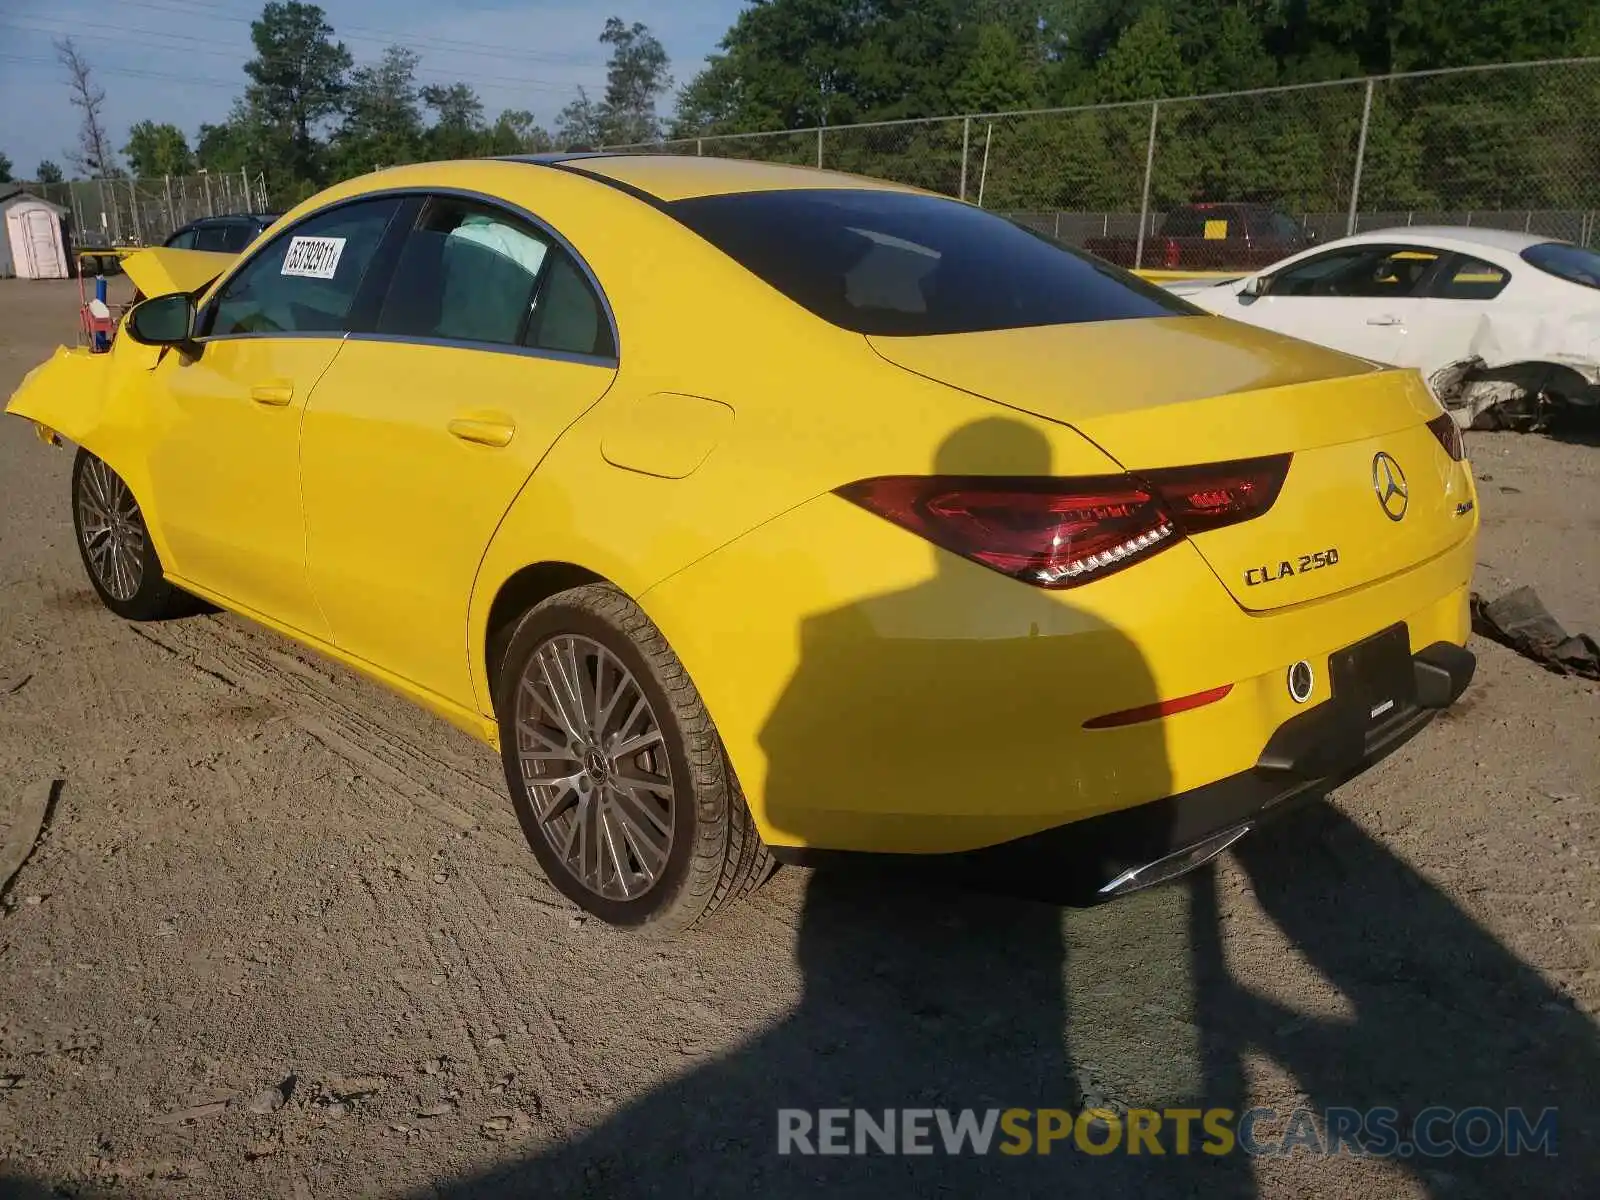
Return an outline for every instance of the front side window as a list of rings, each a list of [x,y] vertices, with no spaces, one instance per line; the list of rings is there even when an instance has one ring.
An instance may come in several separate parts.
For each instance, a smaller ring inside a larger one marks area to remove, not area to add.
[[[1375,245],[1347,247],[1314,256],[1282,271],[1271,278],[1267,294],[1285,297],[1395,298],[1414,295],[1430,268],[1438,261],[1439,252],[1425,249]]]
[[[169,238],[166,244],[166,248],[187,249],[194,249],[196,240],[196,230],[190,228],[175,234]]]
[[[202,322],[202,336],[218,337],[256,334],[341,332],[367,270],[401,199],[387,197],[345,204],[313,216],[277,237],[227,281]]]
[[[534,348],[605,357],[615,354],[608,322],[598,297],[569,254],[549,237],[516,216],[472,200],[442,197],[431,200],[407,239],[376,326],[378,334]]]
[[[830,323],[853,332],[890,336],[933,335],[1135,318],[1196,314],[1199,310],[1178,297],[1036,231],[956,201],[896,191],[819,189],[728,194],[673,201],[666,208],[672,215],[784,295]]]
[[[1270,215],[1268,221],[1268,231],[1271,237],[1286,241],[1300,240],[1304,236],[1301,228],[1293,219],[1282,213],[1273,211]]]
[[[1547,242],[1530,247],[1522,252],[1522,258],[1539,270],[1569,282],[1591,288],[1600,288],[1600,254],[1593,250],[1567,243]]]

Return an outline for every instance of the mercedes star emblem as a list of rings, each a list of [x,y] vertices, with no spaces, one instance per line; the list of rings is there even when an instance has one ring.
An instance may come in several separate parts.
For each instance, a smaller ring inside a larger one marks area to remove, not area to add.
[[[1396,460],[1385,452],[1379,452],[1374,456],[1372,469],[1373,487],[1379,503],[1385,514],[1392,521],[1398,522],[1405,516],[1408,505],[1408,489],[1404,474]]]

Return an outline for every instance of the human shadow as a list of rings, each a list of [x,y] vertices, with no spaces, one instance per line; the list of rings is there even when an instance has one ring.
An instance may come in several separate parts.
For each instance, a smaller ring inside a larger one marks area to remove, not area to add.
[[[1501,1122],[1507,1109],[1521,1108],[1531,1124],[1547,1109],[1556,1109],[1551,1157],[1541,1153],[1432,1156],[1419,1151],[1396,1159],[1437,1197],[1600,1196],[1600,1028],[1571,1001],[1451,901],[1443,892],[1332,805],[1320,805],[1295,824],[1272,829],[1239,844],[1237,854],[1263,908],[1327,984],[1337,989],[1352,1010],[1349,1018],[1308,1021],[1237,984],[1219,991],[1252,1042],[1294,1076],[1313,1108],[1395,1109],[1400,1139],[1415,1146],[1420,1132],[1436,1143],[1452,1136],[1452,1118],[1426,1116],[1428,1108],[1491,1110]],[[1463,1140],[1486,1139],[1490,1126],[1480,1123]]]
[[[1063,1138],[1041,1155],[1033,1119],[1026,1154],[1000,1153],[1006,1134],[997,1128],[988,1154],[948,1154],[936,1117],[925,1118],[932,1153],[825,1154],[820,1133],[780,1154],[780,1110],[867,1109],[878,1121],[888,1109],[1008,1110],[1059,1109],[1055,1122],[1071,1122],[1090,1104],[1151,1103],[1150,1095],[1116,1096],[1073,1059],[1062,908],[1009,894],[1047,895],[1070,881],[1041,877],[1010,879],[971,860],[941,860],[937,867],[894,869],[882,862],[818,869],[808,880],[795,954],[803,976],[803,993],[791,1013],[712,1063],[640,1097],[592,1132],[531,1158],[439,1189],[443,1196],[712,1196],[1006,1194],[1023,1196],[1249,1194],[1248,1163],[1205,1156],[1086,1156]],[[1019,813],[1017,833],[1053,825],[1118,784],[1166,796],[1171,780],[1159,721],[1110,731],[1105,754],[1066,754],[1085,718],[1154,702],[1152,676],[1133,640],[1062,593],[1046,593],[930,546],[932,576],[885,595],[869,595],[803,622],[798,667],[759,736],[769,764],[764,799],[773,826],[823,846],[845,811],[886,840],[926,837],[959,843],[985,811]],[[1183,982],[1194,975],[1182,887],[1099,910],[1110,951],[1077,970],[1078,986],[1100,1007],[1125,1008],[1116,994],[1124,968],[1139,972],[1175,1013],[1138,1016],[1130,1033],[1158,1064],[1196,1055]],[[1051,445],[1037,429],[1006,417],[973,422],[944,441],[929,467],[941,475],[1050,475]],[[1238,1099],[1227,1080],[1206,1081],[1189,1072],[1155,1102],[1228,1104]],[[1168,926],[1154,941],[1136,928],[1148,920]]]

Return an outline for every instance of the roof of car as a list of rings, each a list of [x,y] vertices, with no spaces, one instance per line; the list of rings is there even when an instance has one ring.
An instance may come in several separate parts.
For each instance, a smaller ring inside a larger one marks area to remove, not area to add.
[[[1366,231],[1349,240],[1370,241],[1420,240],[1489,247],[1513,253],[1519,253],[1531,246],[1558,240],[1544,235],[1476,226],[1410,226]]]
[[[265,226],[275,222],[281,214],[271,213],[220,213],[195,218],[179,229],[186,229],[216,222],[252,221]]]
[[[656,200],[667,202],[695,197],[761,191],[840,188],[905,191],[918,190],[887,181],[806,166],[705,156],[640,153],[584,152],[580,153],[513,156],[512,161],[554,166],[607,181]]]

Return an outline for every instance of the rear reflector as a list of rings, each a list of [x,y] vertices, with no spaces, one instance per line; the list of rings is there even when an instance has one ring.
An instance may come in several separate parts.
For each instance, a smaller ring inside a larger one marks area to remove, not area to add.
[[[1190,535],[1251,519],[1269,510],[1279,493],[1292,456],[1286,454],[1266,458],[1147,472],[1143,478],[1128,474],[1064,479],[992,476],[883,476],[839,487],[839,495],[945,549],[1014,578],[1045,588],[1062,589],[1101,578],[1157,553]]]
[[[1453,461],[1461,461],[1465,455],[1464,439],[1459,426],[1449,412],[1444,412],[1427,422],[1428,427]]]
[[[1146,722],[1208,705],[1224,698],[1231,692],[1232,683],[1187,696],[1141,706],[1094,718],[1084,722],[1084,729],[1105,729]]]

